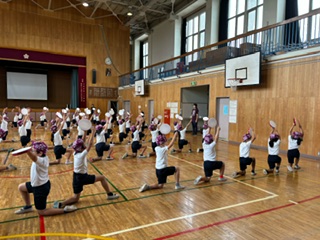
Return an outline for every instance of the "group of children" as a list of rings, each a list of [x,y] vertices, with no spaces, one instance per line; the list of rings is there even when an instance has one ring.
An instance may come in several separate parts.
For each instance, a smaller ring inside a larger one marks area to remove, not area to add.
[[[63,146],[63,139],[68,135],[67,131],[61,135],[61,131],[64,127],[68,118],[68,111],[51,122],[52,139],[54,152],[56,160],[51,163],[47,155],[48,147],[44,142],[32,142],[32,150],[25,152],[32,161],[30,176],[31,181],[19,185],[20,193],[26,205],[15,213],[19,214],[33,211],[29,194],[33,192],[35,205],[39,215],[52,215],[71,212],[77,209],[73,204],[78,202],[84,185],[93,184],[99,181],[106,192],[109,200],[116,199],[120,196],[111,192],[105,177],[101,175],[89,175],[87,167],[88,161],[92,162],[102,160],[104,151],[108,152],[107,160],[112,160],[113,143],[107,144],[106,140],[112,136],[111,116],[106,114],[106,120],[100,122],[99,118],[95,117],[91,134],[78,128],[78,136],[69,149]],[[175,175],[175,190],[185,189],[180,184],[180,167],[168,166],[168,154],[177,139],[179,148],[170,153],[181,152],[183,146],[189,144],[189,152],[192,152],[190,142],[185,139],[186,131],[191,121],[183,129],[181,117],[174,125],[175,129],[174,134],[168,145],[166,137],[160,132],[161,121],[154,118],[149,127],[151,138],[152,152],[146,156],[144,154],[147,147],[141,144],[141,140],[146,135],[142,132],[145,128],[144,113],[140,110],[135,124],[131,125],[131,114],[127,112],[127,116],[119,115],[117,121],[119,128],[119,139],[120,143],[132,133],[132,142],[128,141],[131,145],[132,157],[143,157],[156,156],[155,168],[158,182],[152,185],[144,183],[138,191],[143,192],[149,190],[162,188],[167,181],[167,176]],[[71,156],[73,155],[74,170],[73,175],[73,196],[61,202],[55,201],[53,209],[46,209],[46,201],[50,191],[50,181],[48,175],[48,169],[49,165],[59,164],[63,155],[67,156],[66,164],[72,163]],[[216,151],[215,147],[219,139],[220,127],[217,125],[215,135],[210,134],[211,129],[208,125],[208,118],[204,118],[202,141],[202,147],[196,152],[203,152],[203,162],[204,176],[199,176],[194,180],[194,184],[210,181],[214,170],[219,170],[218,181],[222,182],[228,180],[224,177],[225,163],[216,159]],[[232,176],[237,177],[244,176],[248,165],[252,166],[251,175],[256,175],[255,169],[256,161],[250,154],[250,148],[256,137],[254,130],[250,129],[244,136],[239,148],[240,154],[239,160],[240,164],[240,171],[234,172]],[[299,147],[303,138],[303,130],[299,121],[295,121],[289,132],[288,171],[291,172],[295,169],[299,169]],[[274,173],[279,173],[281,160],[279,156],[280,142],[280,135],[276,129],[272,128],[268,143],[268,159],[269,169],[263,169],[264,174]],[[98,157],[88,159],[87,156],[93,144],[94,137],[96,137],[95,149]],[[26,114],[19,125],[19,133],[26,131],[25,126],[30,117]],[[23,133],[20,138],[23,148],[29,143],[31,134]],[[5,139],[5,131],[0,132],[0,139]],[[292,131],[297,124],[301,131]],[[87,113],[81,117],[92,120]],[[129,156],[127,152],[122,156],[122,160]],[[10,165],[3,170],[13,170]],[[2,116],[2,121],[7,119]],[[45,126],[46,121],[42,120]]]

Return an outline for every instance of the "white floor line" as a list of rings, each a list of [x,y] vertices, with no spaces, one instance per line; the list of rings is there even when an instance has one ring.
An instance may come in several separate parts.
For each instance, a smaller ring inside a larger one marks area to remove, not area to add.
[[[290,200],[288,201],[297,205],[300,204],[294,201]]]
[[[241,184],[248,186],[252,188],[254,188],[260,191],[270,194],[274,196],[278,196],[278,195],[274,193],[258,187],[254,186],[250,184],[233,178],[225,175],[224,177],[225,177]],[[202,169],[203,169],[203,167],[189,161],[184,159],[179,158],[175,156],[169,156],[171,157],[187,163],[191,165],[196,166]],[[214,174],[220,175],[219,174],[214,172]]]
[[[219,208],[209,210],[192,214],[187,215],[175,218],[165,220],[148,224],[142,225],[135,227],[122,230],[109,233],[101,235],[102,236],[107,237],[128,232],[134,231],[136,230],[154,226],[179,220],[181,220],[193,217],[202,215],[219,211],[223,210],[237,207],[262,201],[268,200],[276,197],[274,194],[273,196],[269,196],[264,198],[260,198],[258,199],[240,203],[227,206]]]

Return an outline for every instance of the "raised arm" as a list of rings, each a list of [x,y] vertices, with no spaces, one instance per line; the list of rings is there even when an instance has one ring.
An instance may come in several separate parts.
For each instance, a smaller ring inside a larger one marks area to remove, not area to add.
[[[173,145],[178,134],[178,132],[175,132],[173,137],[169,144],[168,145],[168,149],[170,149]]]
[[[292,135],[293,128],[295,127],[295,123],[293,123],[293,124],[289,130],[289,135]]]
[[[251,143],[253,143],[255,141],[256,137],[256,136],[255,132],[253,128],[251,128],[252,130],[252,138]]]
[[[93,128],[92,132],[89,138],[87,148],[87,152],[89,152],[92,146],[94,137],[96,130],[97,129]]]
[[[34,151],[28,151],[27,154],[32,161],[35,162],[37,161],[37,156]]]
[[[220,126],[217,126],[216,132],[214,140],[217,144],[218,138],[219,140],[219,135],[221,128]]]
[[[189,128],[187,127],[191,124],[192,120],[191,118],[190,120],[187,124],[185,128]]]

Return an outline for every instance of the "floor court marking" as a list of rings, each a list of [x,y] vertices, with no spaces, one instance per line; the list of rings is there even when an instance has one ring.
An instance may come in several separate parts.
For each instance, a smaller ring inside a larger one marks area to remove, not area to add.
[[[269,196],[267,197],[261,198],[249,201],[231,205],[225,206],[226,207],[217,208],[196,213],[182,216],[165,220],[151,223],[149,224],[141,225],[136,227],[130,228],[101,235],[101,236],[105,236],[107,237],[115,235],[133,231],[141,229],[158,225],[171,222],[185,219],[202,215],[219,211],[223,210],[237,207],[262,201],[268,200],[276,197],[278,196]]]
[[[225,177],[234,181],[242,184],[255,189],[269,194],[274,196],[278,196],[278,195],[274,193],[258,187],[254,186],[250,184],[233,178],[225,175]],[[181,161],[185,162],[189,164],[200,168],[203,169],[203,167],[189,161],[184,159],[179,158],[175,156],[170,156]],[[216,174],[218,173],[213,172]]]
[[[0,236],[0,239],[5,239],[22,238],[29,237],[54,236],[63,237],[61,236],[76,237],[85,237],[91,239],[95,239],[110,240],[114,240],[114,238],[112,238],[101,236],[89,234],[68,233],[67,233],[35,233],[31,234],[20,234],[5,236]]]

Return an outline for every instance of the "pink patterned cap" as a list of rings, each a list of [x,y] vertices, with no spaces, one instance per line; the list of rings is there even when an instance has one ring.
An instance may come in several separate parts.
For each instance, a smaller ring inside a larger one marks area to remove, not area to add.
[[[213,141],[213,136],[210,134],[206,134],[204,138],[204,142],[207,144],[211,144]]]
[[[48,149],[47,145],[43,142],[33,142],[32,144],[34,149],[38,152],[41,152],[45,155]]]
[[[165,136],[163,135],[158,135],[156,139],[156,143],[158,146],[164,144],[167,140]]]
[[[84,149],[85,149],[84,143],[83,139],[77,139],[77,140],[73,142],[72,147],[76,152],[80,152]]]

